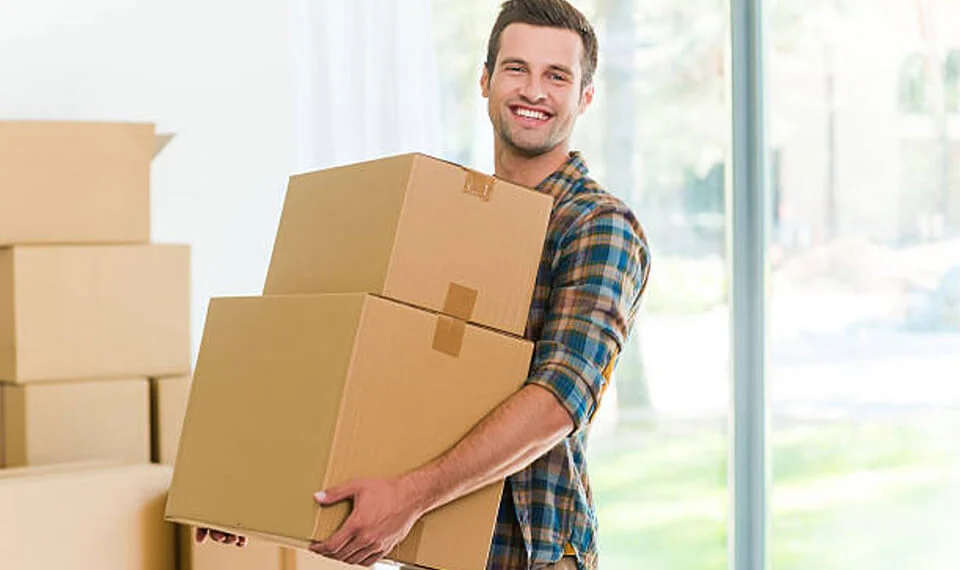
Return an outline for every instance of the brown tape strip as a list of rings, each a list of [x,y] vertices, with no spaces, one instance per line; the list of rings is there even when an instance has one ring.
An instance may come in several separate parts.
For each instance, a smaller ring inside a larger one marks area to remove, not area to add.
[[[466,170],[466,179],[463,190],[466,193],[474,195],[478,197],[485,202],[490,201],[493,191],[495,179],[493,176],[489,176],[482,173],[470,170]]]
[[[435,330],[433,345],[434,349],[454,357],[458,357],[461,349],[465,330],[465,322],[461,320],[444,315],[439,315]]]
[[[417,557],[422,539],[424,525],[422,520],[418,520],[413,526],[405,539],[397,545],[387,557],[392,560],[406,564],[416,565],[415,561]]]
[[[472,318],[478,295],[477,290],[455,283],[450,282],[444,303],[442,312],[449,315],[468,322]]]

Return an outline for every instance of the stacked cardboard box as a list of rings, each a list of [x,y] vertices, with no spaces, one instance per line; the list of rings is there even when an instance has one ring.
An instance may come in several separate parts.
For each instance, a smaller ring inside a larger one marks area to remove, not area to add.
[[[551,207],[551,198],[439,160],[416,153],[291,177],[263,296],[214,299],[210,305],[181,438],[167,511],[167,519],[258,537],[300,549],[331,534],[348,516],[349,503],[321,509],[312,500],[312,492],[358,478],[394,476],[418,466],[449,449],[481,419],[522,385],[529,367],[533,346],[522,338]],[[396,561],[449,570],[480,570],[485,566],[502,488],[499,482],[425,515],[389,557]]]
[[[0,559],[10,568],[111,568],[169,570],[175,566],[174,528],[161,520],[171,469],[150,463],[150,422],[149,377],[182,374],[190,369],[189,301],[189,247],[149,243],[149,197],[151,160],[170,138],[157,135],[148,124],[0,121],[0,468],[0,543]],[[96,513],[80,523],[62,513]],[[92,460],[120,461],[120,465],[77,465]],[[49,548],[50,536],[56,536],[56,548]]]

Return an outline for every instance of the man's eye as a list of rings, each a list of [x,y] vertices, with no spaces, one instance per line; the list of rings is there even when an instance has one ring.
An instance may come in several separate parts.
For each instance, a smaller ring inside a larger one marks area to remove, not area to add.
[[[557,73],[550,75],[550,79],[554,81],[561,82],[566,82],[568,78],[564,75]]]
[[[505,70],[512,72],[522,72],[523,70],[524,69],[518,66],[508,66]]]

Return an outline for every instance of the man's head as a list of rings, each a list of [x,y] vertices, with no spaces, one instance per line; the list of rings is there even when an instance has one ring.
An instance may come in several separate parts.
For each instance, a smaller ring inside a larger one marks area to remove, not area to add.
[[[577,117],[587,108],[593,97],[593,76],[597,66],[598,42],[592,27],[583,14],[564,0],[507,0],[503,5],[490,36],[487,56],[481,81],[482,94],[489,99],[489,114],[499,141],[521,155],[534,157],[552,150],[569,139]]]

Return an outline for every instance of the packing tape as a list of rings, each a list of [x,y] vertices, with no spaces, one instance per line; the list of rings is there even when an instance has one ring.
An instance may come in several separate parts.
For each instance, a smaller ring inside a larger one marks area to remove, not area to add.
[[[400,562],[408,562],[413,565],[412,560],[416,559],[422,539],[424,525],[422,520],[418,520],[413,526],[405,539],[399,543],[388,557]]]
[[[466,325],[465,321],[445,315],[439,315],[435,330],[433,344],[434,349],[454,357],[458,357],[461,349]]]
[[[493,176],[489,176],[479,172],[465,169],[466,174],[466,178],[463,190],[466,193],[474,195],[478,197],[485,202],[490,201],[492,195],[495,179]]]
[[[478,295],[477,290],[452,282],[449,285],[443,307],[442,312],[446,314],[465,321],[471,320]]]

